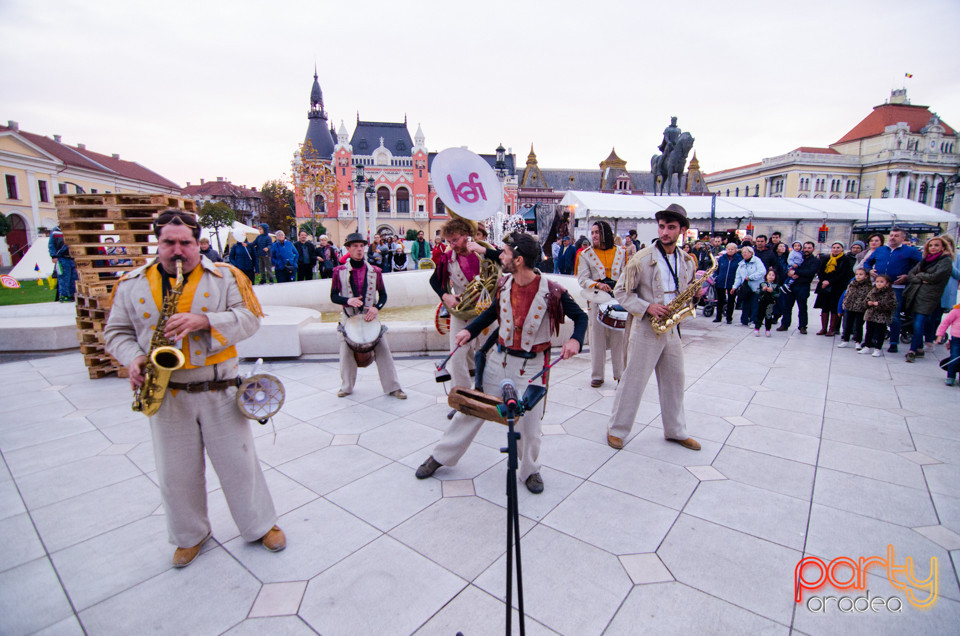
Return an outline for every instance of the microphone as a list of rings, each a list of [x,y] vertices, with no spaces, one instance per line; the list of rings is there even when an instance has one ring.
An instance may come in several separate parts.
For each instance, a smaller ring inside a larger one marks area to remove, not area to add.
[[[512,380],[508,378],[503,380],[500,385],[500,390],[504,404],[508,410],[513,413],[517,413],[519,410],[519,399],[516,387]]]

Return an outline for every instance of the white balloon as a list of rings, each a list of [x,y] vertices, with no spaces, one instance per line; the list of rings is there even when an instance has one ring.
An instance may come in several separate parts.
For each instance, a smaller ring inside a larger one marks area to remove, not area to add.
[[[502,207],[502,186],[495,172],[485,160],[475,153],[462,148],[449,148],[437,154],[431,166],[431,175],[434,187],[445,206],[460,216],[475,221],[482,221],[492,216]]]

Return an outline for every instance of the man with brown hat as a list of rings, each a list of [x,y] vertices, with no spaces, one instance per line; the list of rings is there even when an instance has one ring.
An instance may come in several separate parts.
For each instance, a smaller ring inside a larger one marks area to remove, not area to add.
[[[663,318],[669,313],[668,304],[694,281],[697,264],[695,258],[678,248],[679,237],[690,226],[684,207],[671,203],[666,209],[657,213],[659,241],[638,252],[627,265],[614,290],[614,296],[621,305],[634,316],[629,342],[627,365],[617,389],[607,440],[610,447],[620,450],[630,433],[645,388],[652,373],[656,371],[664,434],[665,438],[692,450],[700,450],[701,445],[687,435],[683,403],[684,383],[684,364],[679,329],[674,329],[662,335],[655,332],[651,323],[651,318]]]

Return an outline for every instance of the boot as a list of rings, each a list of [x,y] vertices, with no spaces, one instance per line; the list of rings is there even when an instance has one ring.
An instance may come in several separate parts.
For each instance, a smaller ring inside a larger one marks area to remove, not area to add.
[[[835,313],[830,315],[829,329],[825,336],[832,337],[838,332],[840,326],[840,315]]]
[[[827,333],[830,316],[829,312],[823,311],[821,314],[821,321],[822,327],[820,331],[815,334],[819,336],[826,335]]]

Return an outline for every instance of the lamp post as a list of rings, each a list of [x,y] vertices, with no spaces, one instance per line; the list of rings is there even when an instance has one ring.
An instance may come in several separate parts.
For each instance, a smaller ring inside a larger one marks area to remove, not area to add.
[[[496,149],[495,171],[500,181],[501,195],[501,213],[505,219],[506,213],[505,194],[505,187],[504,187],[506,175],[505,150],[501,142]]]
[[[357,218],[358,224],[357,229],[363,236],[367,236],[366,217],[364,210],[364,197],[365,169],[362,162],[356,165],[355,189]]]
[[[881,198],[885,199],[889,197],[890,190],[889,189],[885,187],[881,192]]]
[[[366,202],[369,209],[370,220],[369,233],[367,237],[368,242],[372,238],[372,234],[376,232],[377,217],[376,200],[376,193],[374,189],[374,179],[371,177],[367,177],[367,186],[365,190]]]

